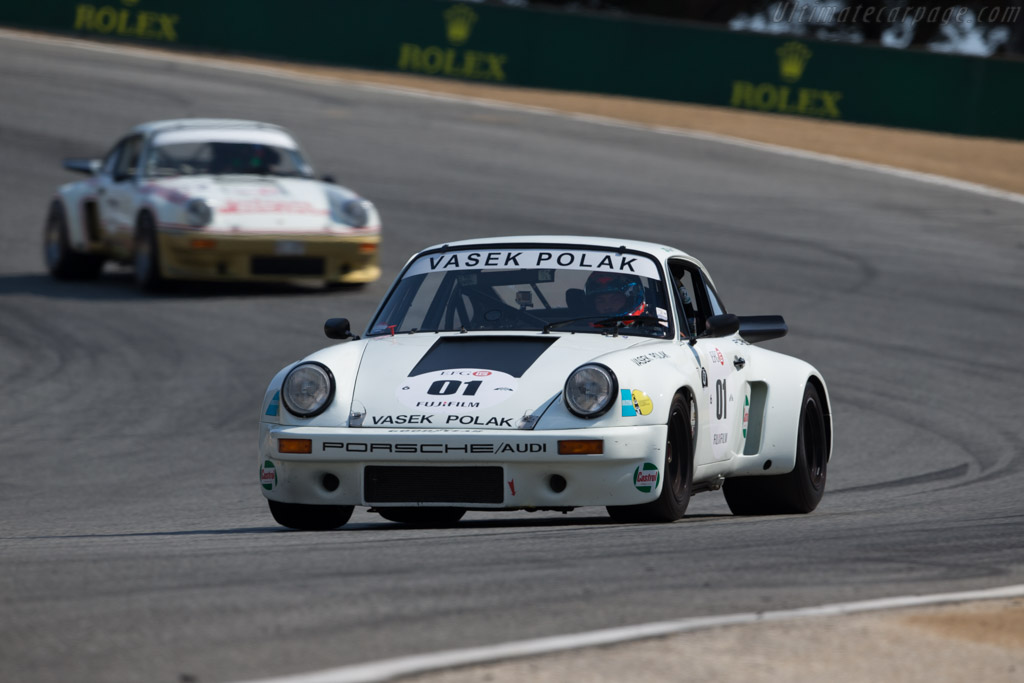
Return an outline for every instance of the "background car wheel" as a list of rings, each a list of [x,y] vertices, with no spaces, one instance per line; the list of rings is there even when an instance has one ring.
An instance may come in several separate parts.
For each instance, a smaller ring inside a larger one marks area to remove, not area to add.
[[[819,392],[813,384],[807,383],[802,402],[797,443],[796,464],[792,472],[784,475],[757,477],[743,477],[727,479],[723,487],[727,504],[734,515],[763,515],[808,513],[816,508],[824,494],[827,473],[828,445],[824,419],[824,405]]]
[[[311,505],[284,503],[268,499],[269,508],[274,518],[280,525],[294,529],[303,530],[331,530],[342,526],[347,523],[353,514],[354,506],[332,505]]]
[[[608,506],[608,513],[615,520],[621,522],[673,522],[683,517],[692,494],[694,433],[691,422],[691,401],[677,395],[671,404],[668,424],[665,462],[663,470],[664,479],[661,493],[658,499],[650,503],[634,506]]]
[[[426,528],[451,526],[457,523],[464,515],[466,510],[458,508],[409,507],[395,507],[391,508],[381,508],[375,509],[384,519],[411,526]]]
[[[160,264],[159,248],[155,224],[151,216],[147,213],[143,213],[139,219],[135,236],[133,261],[134,271],[134,280],[139,287],[147,291],[156,291],[164,284]]]
[[[98,277],[103,267],[104,259],[99,256],[75,252],[70,245],[66,217],[63,205],[55,200],[51,205],[44,231],[44,256],[49,274],[58,279],[92,279]]]

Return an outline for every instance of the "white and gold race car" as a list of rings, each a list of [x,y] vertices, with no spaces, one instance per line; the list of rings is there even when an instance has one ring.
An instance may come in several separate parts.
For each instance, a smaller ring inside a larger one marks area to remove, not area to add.
[[[468,510],[567,510],[582,506],[604,506],[616,521],[670,522],[682,517],[694,492],[722,489],[735,514],[807,513],[815,509],[823,495],[832,447],[832,414],[825,380],[809,363],[755,345],[787,333],[782,317],[729,315],[702,263],[675,248],[637,241],[561,236],[536,236],[459,241],[433,247],[412,257],[391,287],[362,338],[352,335],[347,318],[327,320],[326,336],[341,341],[282,369],[271,381],[262,404],[258,442],[259,485],[278,524],[299,529],[328,529],[346,524],[356,506],[368,506],[388,520],[411,525],[452,525]]]
[[[133,128],[103,159],[66,159],[65,168],[89,174],[89,179],[62,185],[51,205],[45,226],[44,251],[47,268],[56,279],[97,278],[107,260],[133,265],[135,281],[144,289],[156,289],[166,280],[318,281],[329,284],[361,284],[379,279],[378,250],[382,227],[375,205],[327,177],[318,180],[292,135],[280,126],[251,121],[224,119],[178,119],[145,123]]]

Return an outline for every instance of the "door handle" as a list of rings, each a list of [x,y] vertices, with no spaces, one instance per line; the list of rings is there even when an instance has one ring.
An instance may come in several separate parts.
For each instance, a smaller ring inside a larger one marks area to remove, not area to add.
[[[738,370],[742,369],[745,365],[746,362],[744,358],[738,356],[734,358],[733,365]]]

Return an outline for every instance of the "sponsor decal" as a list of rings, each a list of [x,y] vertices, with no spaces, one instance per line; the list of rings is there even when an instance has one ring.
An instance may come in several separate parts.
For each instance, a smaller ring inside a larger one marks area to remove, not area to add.
[[[375,426],[381,425],[424,424],[433,424],[432,415],[396,415],[394,416],[375,416],[371,418],[372,424]]]
[[[429,45],[424,46],[413,43],[403,43],[399,46],[398,70],[479,80],[501,82],[506,80],[506,67],[508,55],[499,53],[462,48],[470,39],[479,15],[469,6],[460,4],[449,7],[442,14],[448,46]]]
[[[713,445],[723,445],[727,444],[728,440],[728,432],[722,432],[713,434]]]
[[[280,392],[276,391],[271,400],[265,413],[265,415],[270,416],[278,416],[279,412]]]
[[[634,485],[639,492],[649,493],[656,489],[660,480],[660,473],[657,466],[652,463],[644,463],[642,466],[638,466],[634,472],[633,479]]]
[[[709,350],[709,358],[713,364],[725,365],[725,358],[721,351],[716,347]]]
[[[139,38],[167,42],[178,42],[177,26],[180,18],[177,14],[141,10],[137,6],[140,0],[121,0],[120,7],[109,5],[78,4],[76,8],[73,29],[81,32]]]
[[[515,490],[515,486],[514,479],[507,481],[512,496],[514,497],[516,495]]]
[[[743,413],[742,424],[742,434],[745,440],[747,434],[749,419],[749,407],[750,405],[749,396],[745,396]]]
[[[257,199],[250,199],[239,201],[232,200],[225,202],[223,206],[216,210],[221,214],[283,213],[298,214],[325,215],[329,212],[308,202],[298,201],[273,201]]]
[[[269,491],[274,489],[278,483],[275,463],[266,459],[260,468],[260,481],[263,488]]]
[[[797,41],[791,41],[784,44],[775,51],[779,62],[779,77],[786,85],[765,82],[760,84],[739,80],[733,81],[730,105],[735,107],[792,114],[799,114],[836,119],[842,118],[839,103],[843,96],[841,91],[826,90],[795,86],[801,79],[813,53],[806,45]]]
[[[631,361],[636,365],[641,366],[651,362],[653,360],[664,359],[668,358],[668,354],[663,351],[656,351],[632,358]]]
[[[518,388],[518,379],[504,372],[475,368],[439,370],[409,377],[396,389],[396,397],[403,405],[420,410],[428,409],[433,413],[463,414],[493,407],[513,396]],[[499,420],[494,426],[504,426],[503,418],[491,418]]]
[[[488,454],[547,453],[547,443],[526,442],[510,443],[480,443],[459,445],[440,443],[380,443],[335,441],[322,443],[322,451],[339,450],[348,453],[378,453],[442,455],[452,453],[475,454]]]
[[[511,250],[496,249],[492,250],[468,250],[425,255],[412,264],[405,276],[410,276],[433,272],[457,270],[498,268],[558,268],[570,270],[603,271],[629,273],[652,278],[658,278],[657,266],[652,260],[638,255],[588,250],[545,250],[539,249]]]
[[[638,390],[620,389],[622,417],[634,417],[638,415],[649,415],[653,410],[653,403],[650,397],[643,391]]]

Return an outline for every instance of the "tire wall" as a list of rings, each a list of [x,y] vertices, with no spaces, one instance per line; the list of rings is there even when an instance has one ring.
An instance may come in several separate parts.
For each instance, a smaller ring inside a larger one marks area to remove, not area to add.
[[[469,3],[437,2],[433,0],[217,0],[46,0],[9,0],[0,4],[0,25],[175,47],[428,75],[501,84],[608,93],[962,134],[1024,139],[1024,62],[812,41],[732,31],[716,27],[618,16],[613,18]]]

